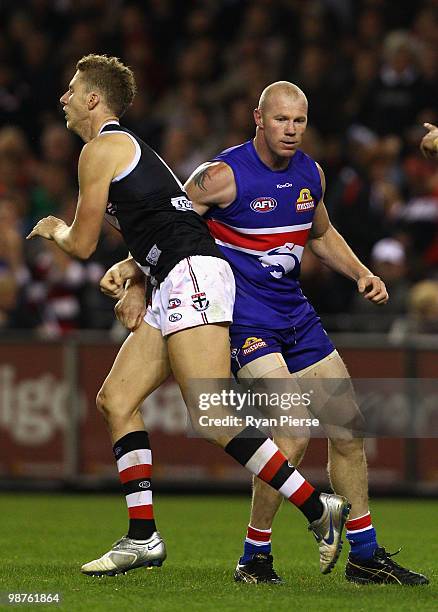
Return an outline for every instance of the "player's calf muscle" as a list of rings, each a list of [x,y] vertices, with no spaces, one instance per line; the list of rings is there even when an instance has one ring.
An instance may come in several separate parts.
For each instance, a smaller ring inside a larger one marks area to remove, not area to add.
[[[292,433],[290,437],[285,437],[283,434],[283,437],[279,438],[274,434],[274,440],[275,442],[283,453],[293,465],[298,466],[302,459],[306,451],[309,442],[309,438],[301,437],[292,437]]]
[[[362,458],[364,454],[364,440],[361,438],[353,438],[348,440],[332,438],[329,441],[330,447],[335,450],[339,454],[349,458],[352,460],[356,457]]]

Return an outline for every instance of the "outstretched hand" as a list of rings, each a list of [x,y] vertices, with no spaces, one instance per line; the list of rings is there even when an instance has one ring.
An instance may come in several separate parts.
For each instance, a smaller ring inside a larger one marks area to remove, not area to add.
[[[63,225],[66,225],[64,221],[53,216],[49,216],[40,220],[34,227],[31,232],[27,235],[26,239],[28,240],[38,236],[51,240],[53,240],[53,234],[56,228]]]
[[[358,279],[357,284],[358,290],[364,297],[366,299],[376,304],[381,305],[388,303],[389,296],[384,282],[377,276],[363,276]]]

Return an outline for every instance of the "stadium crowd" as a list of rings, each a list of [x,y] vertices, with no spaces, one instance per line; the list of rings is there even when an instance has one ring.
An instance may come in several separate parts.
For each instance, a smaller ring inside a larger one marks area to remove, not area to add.
[[[438,163],[422,158],[418,145],[425,131],[423,122],[438,122],[438,0],[401,3],[396,0],[209,0],[127,2],[122,0],[25,0],[0,3],[0,330],[30,329],[45,337],[56,337],[78,329],[109,329],[113,324],[112,303],[97,290],[97,282],[106,268],[127,253],[120,238],[110,226],[105,228],[97,250],[89,262],[74,261],[46,240],[24,241],[24,237],[40,217],[53,214],[71,222],[76,203],[77,186],[75,173],[81,142],[65,128],[59,97],[64,93],[77,60],[89,52],[117,55],[134,69],[140,91],[122,122],[158,151],[183,181],[194,168],[223,149],[252,138],[254,130],[252,111],[264,86],[278,79],[290,80],[302,88],[309,99],[309,123],[303,148],[325,169],[327,181],[326,203],[333,222],[363,261],[385,280],[392,298],[383,313],[356,295],[354,284],[329,271],[307,252],[302,269],[302,288],[320,314],[328,316],[327,329],[378,330],[401,336],[409,329],[438,334]]]

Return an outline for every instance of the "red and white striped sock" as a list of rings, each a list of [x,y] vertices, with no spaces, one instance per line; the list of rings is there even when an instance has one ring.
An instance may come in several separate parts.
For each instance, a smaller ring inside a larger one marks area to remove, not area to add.
[[[248,525],[246,537],[245,542],[257,547],[271,546],[271,541],[272,529],[261,530]]]
[[[370,512],[367,512],[366,514],[347,521],[345,526],[346,528],[346,537],[350,544],[351,550],[351,555],[357,559],[366,560],[372,557],[375,551],[378,546],[375,529],[373,528],[371,516]]]
[[[225,448],[226,452],[234,458],[251,472],[271,486],[302,511],[310,522],[319,519],[323,512],[323,507],[319,498],[319,494],[315,489],[287,460],[272,440],[255,427],[247,427],[230,441]]]
[[[128,507],[129,521],[128,537],[139,540],[145,540],[151,537],[156,530],[153,510],[151,477],[152,473],[152,455],[149,443],[148,434],[144,431],[136,431],[128,434],[116,442],[113,449],[117,462],[120,478]]]
[[[250,525],[248,525],[246,537],[244,541],[244,548],[242,557],[240,559],[240,563],[245,563],[251,560],[253,556],[260,553],[269,554],[271,553],[271,538],[272,530],[268,529],[264,530],[255,528]]]
[[[351,535],[364,532],[373,529],[372,521],[370,512],[368,511],[366,514],[347,521],[345,525],[346,533]]]

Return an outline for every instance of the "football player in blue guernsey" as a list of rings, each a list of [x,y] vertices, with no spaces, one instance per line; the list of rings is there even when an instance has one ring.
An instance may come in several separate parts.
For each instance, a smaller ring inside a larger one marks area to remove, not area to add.
[[[316,313],[301,291],[299,281],[300,264],[305,244],[330,268],[350,278],[364,298],[378,305],[385,304],[388,296],[384,283],[362,264],[330,222],[323,201],[325,183],[323,171],[317,163],[299,149],[307,123],[308,104],[305,95],[295,84],[280,81],[264,89],[254,114],[256,134],[254,139],[225,151],[196,170],[186,183],[185,188],[195,210],[206,218],[216,243],[231,265],[236,281],[236,297],[231,328],[232,367],[236,376],[243,382],[275,389],[285,381],[293,388],[306,380],[316,383],[330,379],[345,381],[330,399],[323,389],[312,397],[312,412],[345,414],[350,418],[357,416],[358,410],[345,365],[324,330]],[[427,584],[426,578],[395,563],[383,547],[378,545],[368,506],[367,468],[362,439],[349,435],[347,430],[327,426],[329,462],[328,469],[333,489],[350,500],[352,505],[347,534],[351,549],[346,568],[346,579],[361,584],[371,582],[406,584]],[[235,572],[236,581],[273,584],[281,582],[273,567],[271,551],[271,530],[274,517],[281,503],[281,496],[267,487],[260,479],[254,478],[252,508],[243,551]],[[145,304],[141,287],[131,284],[117,307],[118,318],[129,328],[135,328],[139,313]],[[292,464],[299,463],[307,447],[308,435],[297,436],[283,430],[274,432],[274,439]],[[110,294],[112,285],[125,264],[117,264],[102,279],[102,288]]]
[[[333,270],[351,279],[365,299],[379,305],[387,303],[388,295],[383,281],[362,264],[342,237],[331,224],[323,201],[325,182],[322,167],[299,149],[307,124],[308,104],[305,94],[292,83],[281,81],[270,85],[263,92],[254,115],[256,134],[254,139],[225,151],[196,170],[184,187],[196,210],[207,219],[211,233],[232,267],[236,283],[236,295],[233,320],[230,330],[233,370],[239,379],[254,381],[271,378],[346,379],[350,376],[341,358],[324,330],[316,313],[302,292],[299,284],[300,262],[306,244],[319,259]],[[352,506],[346,529],[351,548],[346,567],[346,579],[358,583],[426,584],[427,580],[423,575],[407,570],[394,562],[384,548],[378,545],[368,505],[367,467],[362,438],[356,437],[338,438],[334,435],[328,442],[328,469],[333,489],[348,498]],[[235,572],[235,580],[256,583],[261,581],[278,582],[279,578],[272,567],[271,540],[272,521],[281,503],[281,496],[254,477],[252,509],[243,552]],[[294,465],[300,462],[306,448],[308,436],[299,438],[279,432],[278,444]],[[324,409],[357,411],[351,384],[347,384],[343,393],[325,403]],[[312,406],[317,406],[318,398],[312,398]]]
[[[79,59],[76,71],[60,101],[66,116],[67,126],[85,141],[79,160],[79,195],[75,217],[71,225],[53,216],[41,219],[29,234],[29,239],[39,236],[53,241],[67,254],[87,259],[96,247],[104,216],[119,229],[136,263],[130,262],[142,278],[147,274],[153,287],[151,301],[144,318],[140,317],[136,330],[126,339],[97,397],[97,404],[107,423],[129,513],[129,531],[106,554],[83,565],[80,571],[91,576],[116,575],[139,567],[160,566],[166,558],[166,549],[155,523],[152,499],[152,454],[139,407],[144,399],[166,379],[171,370],[177,380],[197,431],[220,446],[253,474],[267,481],[305,515],[318,542],[321,572],[329,573],[339,557],[341,533],[349,510],[348,500],[336,494],[319,493],[287,460],[271,438],[251,424],[225,428],[203,427],[199,418],[200,396],[193,388],[193,379],[210,379],[210,390],[227,391],[219,381],[230,378],[229,331],[234,305],[235,283],[231,268],[210,234],[205,223],[193,209],[180,182],[161,158],[137,136],[120,125],[119,120],[132,101],[136,90],[133,72],[116,58],[92,54]]]

